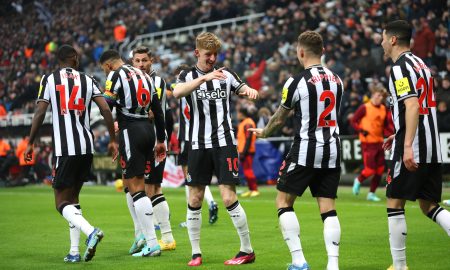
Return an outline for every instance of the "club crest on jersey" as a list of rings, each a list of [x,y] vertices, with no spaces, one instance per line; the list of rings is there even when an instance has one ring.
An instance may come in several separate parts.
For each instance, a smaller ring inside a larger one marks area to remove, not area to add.
[[[196,90],[196,98],[199,100],[207,100],[226,99],[227,97],[227,93],[226,89],[216,88],[214,90],[210,91],[201,88]]]
[[[409,82],[407,77],[405,77],[401,79],[395,81],[395,86],[397,95],[400,96],[406,95],[411,90],[410,87]]]

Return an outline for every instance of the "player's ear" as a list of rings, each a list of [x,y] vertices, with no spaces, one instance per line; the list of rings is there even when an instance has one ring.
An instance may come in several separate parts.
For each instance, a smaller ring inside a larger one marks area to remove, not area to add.
[[[194,55],[197,57],[201,56],[200,55],[200,53],[198,49],[195,49],[194,51]]]

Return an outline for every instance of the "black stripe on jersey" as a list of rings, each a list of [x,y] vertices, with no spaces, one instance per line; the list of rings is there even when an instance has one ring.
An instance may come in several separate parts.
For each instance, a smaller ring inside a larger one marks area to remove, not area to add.
[[[228,104],[227,99],[222,99],[223,117],[223,125],[225,138],[227,145],[233,145],[233,140],[229,131],[231,130],[231,127],[229,126],[228,117],[227,117],[229,113],[228,112]],[[226,86],[226,84],[220,84],[222,92],[223,91],[227,91]]]
[[[306,167],[314,167],[316,150],[316,137],[315,133],[317,128],[317,91],[315,86],[311,83],[307,83],[308,92],[309,96],[309,110],[310,118],[308,130],[308,143],[307,150]],[[309,71],[303,78],[308,82],[312,75]]]
[[[83,133],[86,143],[86,153],[92,153],[91,144],[90,142],[88,133],[84,127],[84,124],[86,120],[86,117],[89,117],[90,113],[90,102],[89,104],[89,108],[85,107],[85,109],[80,116],[80,122],[82,126]],[[81,96],[85,103],[87,100],[87,91],[84,89],[88,89],[87,84],[86,77],[87,76],[81,73],[80,74],[80,80],[81,86],[80,86],[82,91]],[[92,90],[94,86],[95,85],[92,85]],[[93,83],[94,84],[94,81],[92,81]],[[94,138],[93,135],[92,138]]]
[[[238,75],[233,71],[228,68],[225,68],[225,70],[229,72],[234,78],[236,81],[240,82],[240,84],[236,89],[232,84],[231,87],[231,91],[235,92],[233,93],[237,93],[237,92],[244,84]]]
[[[211,141],[214,148],[219,147],[220,147],[219,141],[218,138],[218,134],[217,129],[218,131],[217,111],[216,101],[214,99],[212,100],[208,100],[209,106],[211,125]],[[212,81],[207,81],[206,83],[207,91],[214,91],[214,86]]]
[[[76,117],[76,113],[79,113],[75,110],[69,110],[67,107],[67,113],[69,113],[71,120],[71,124],[75,153],[81,153],[81,146],[79,138],[80,138],[81,134],[78,134],[78,130],[76,124],[77,122]],[[72,94],[72,92],[74,88],[74,81],[73,77],[66,76],[68,77],[68,91],[69,95],[67,96],[66,97],[66,102],[67,100],[70,104],[70,98]],[[72,74],[72,69],[66,69],[66,74]],[[73,101],[77,102],[77,98]],[[79,89],[80,92],[83,89]]]
[[[325,143],[323,146],[323,150],[321,166],[323,168],[328,168],[329,166],[330,152],[330,145],[329,143]],[[323,141],[325,142],[329,142],[329,141],[331,137],[330,128],[324,127],[322,127],[322,131]],[[323,91],[330,91],[330,84],[328,80],[322,80]],[[324,108],[329,108],[330,104],[331,103],[329,99],[325,99],[324,104]],[[326,74],[323,68],[318,68],[319,74],[321,74],[326,75]],[[331,113],[325,117],[325,120],[331,120]]]
[[[400,134],[400,132],[396,132],[395,137],[395,149],[392,150],[394,151],[393,160],[396,161],[401,160],[403,154],[404,136],[405,138],[404,128]],[[401,127],[405,127],[405,107],[404,102],[397,101],[398,107],[399,113],[398,111],[399,119],[399,126]],[[395,84],[396,78],[395,78],[393,69],[391,67],[390,76],[395,88]],[[403,73],[402,76],[404,76]]]
[[[57,106],[58,116],[58,122],[60,134],[61,148],[61,152],[63,156],[68,155],[67,140],[64,116],[61,111],[61,102],[60,98],[61,94],[55,89],[55,93]],[[53,74],[54,81],[55,85],[53,86],[62,85],[61,80],[60,71],[62,70],[56,70]],[[53,137],[53,141],[57,140]],[[53,143],[55,147],[55,143],[53,142]],[[67,96],[66,99],[68,98]]]
[[[183,100],[181,98],[179,101],[179,123],[178,138],[178,142],[185,141],[185,137],[186,127],[185,121],[183,113],[183,108],[182,104]]]
[[[132,105],[130,109],[128,109],[128,112],[132,114],[135,114],[137,106],[138,106],[136,94],[137,92],[136,86],[137,87],[134,83],[133,76],[131,76],[129,75],[130,71],[130,69],[127,65],[123,65],[121,68],[126,74],[127,82],[125,83],[127,83],[129,87],[131,103]],[[126,102],[124,99],[124,107],[126,107]],[[122,87],[124,88],[127,86],[122,84]],[[139,76],[138,79],[140,78]]]
[[[292,156],[295,160],[298,160],[299,156],[301,141],[300,131],[302,127],[302,121],[298,121],[299,123],[298,128],[295,133],[294,143],[293,144],[290,151],[289,152],[288,156]],[[295,77],[291,83],[288,88],[288,96],[286,100],[292,101],[293,96],[296,91],[295,91],[300,81],[303,77],[303,73],[301,73],[301,74]],[[302,111],[301,104],[300,100],[294,105],[297,106],[297,110],[295,110],[299,113],[298,117],[298,119],[302,119]],[[288,106],[284,105],[287,103],[281,105],[282,107],[286,109],[291,109],[292,104],[287,104]]]
[[[205,116],[204,111],[203,104],[202,100],[200,100],[196,99],[197,106],[198,110],[197,109],[199,116],[198,127],[199,125],[198,132],[198,138],[199,148],[205,148],[205,140],[204,136],[205,132]],[[191,115],[190,122],[190,135],[191,141],[193,140],[193,136],[192,138],[193,132],[195,115]],[[197,79],[198,78],[198,74],[197,70],[193,70],[192,72],[192,76],[193,80]],[[191,95],[195,95],[195,91],[191,93]]]

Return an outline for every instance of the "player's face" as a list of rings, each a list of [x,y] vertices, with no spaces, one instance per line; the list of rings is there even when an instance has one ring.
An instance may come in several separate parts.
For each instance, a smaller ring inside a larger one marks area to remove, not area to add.
[[[195,56],[198,58],[197,65],[202,71],[208,71],[212,70],[217,60],[218,51],[203,49],[200,48],[195,50]]]
[[[383,39],[382,38],[381,46],[383,47],[385,56],[388,57],[392,56],[391,55],[392,49],[392,45],[390,41],[391,37],[390,38],[387,34],[386,36],[386,31],[384,30],[382,35]]]
[[[382,103],[383,99],[383,95],[379,92],[376,92],[372,94],[372,104],[376,106],[380,105]]]
[[[133,59],[132,60],[133,66],[141,70],[146,73],[150,73],[152,62],[152,61],[148,55],[149,54],[143,53],[141,54],[137,53],[133,55]]]

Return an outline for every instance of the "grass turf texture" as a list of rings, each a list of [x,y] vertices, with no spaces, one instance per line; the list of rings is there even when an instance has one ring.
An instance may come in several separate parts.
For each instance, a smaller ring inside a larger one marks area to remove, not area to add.
[[[127,254],[133,238],[133,225],[126,205],[124,193],[116,192],[113,187],[103,187],[87,186],[83,188],[80,198],[83,214],[93,225],[101,228],[106,235],[97,249],[97,253],[92,262],[70,265],[63,262],[63,258],[68,252],[70,246],[68,224],[55,209],[52,188],[46,186],[0,189],[0,269],[140,269],[144,267],[150,269],[190,269],[186,265],[190,257],[191,250],[186,229],[178,226],[185,219],[186,211],[185,193],[184,188],[174,189],[165,189],[165,195],[170,205],[173,233],[178,245],[175,251],[165,252],[158,258],[134,258]],[[262,187],[260,197],[240,200],[247,214],[251,235],[252,243],[256,253],[256,263],[244,266],[224,266],[223,262],[237,254],[239,247],[239,238],[223,205],[219,201],[219,221],[213,225],[208,224],[208,208],[203,205],[203,225],[201,233],[201,246],[203,254],[203,265],[198,269],[228,269],[236,267],[242,269],[286,269],[286,264],[290,262],[290,254],[279,229],[274,200],[276,193],[275,187]],[[363,187],[360,196],[353,196],[349,187],[340,187],[338,197],[337,210],[342,230],[340,253],[340,269],[386,269],[391,263],[388,239],[388,231],[385,202],[372,203],[365,200],[366,191]],[[421,214],[417,203],[407,202],[406,215],[408,227],[407,256],[410,269],[450,269],[450,242],[448,237],[440,227]],[[323,239],[323,228],[316,202],[307,191],[303,198],[298,199],[294,207],[300,222],[302,244],[305,256],[312,269],[325,269],[327,260]],[[81,233],[80,250],[82,255],[85,248],[84,242],[85,236]],[[212,187],[214,198],[219,199],[218,187]],[[443,198],[450,198],[450,188],[443,191]],[[384,190],[380,188],[378,194],[383,194]]]

